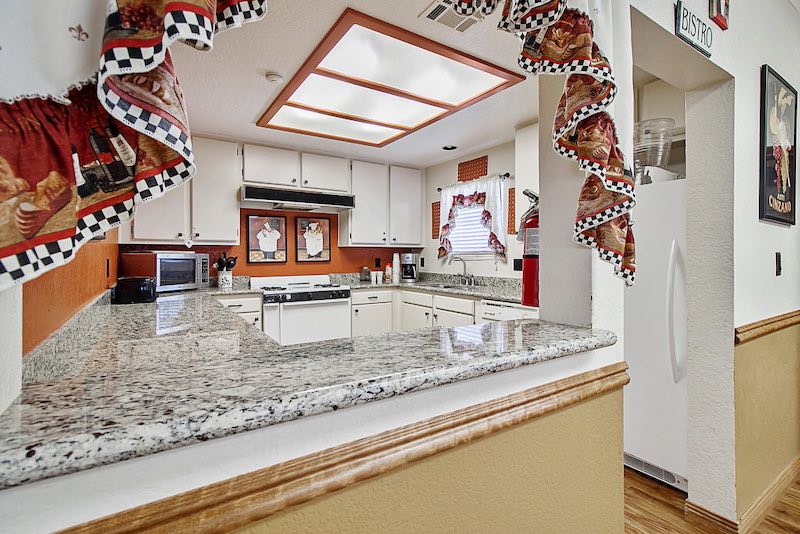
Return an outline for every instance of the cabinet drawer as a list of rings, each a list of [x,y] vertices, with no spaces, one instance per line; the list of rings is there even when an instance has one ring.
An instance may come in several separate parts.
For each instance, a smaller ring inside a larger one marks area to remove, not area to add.
[[[433,298],[433,305],[438,310],[445,310],[463,314],[474,315],[474,301],[465,299],[435,295]]]
[[[433,307],[433,295],[425,293],[402,290],[402,302],[411,304],[415,304],[420,306]]]
[[[392,290],[355,290],[351,292],[351,301],[353,305],[362,304],[379,303],[392,302]]]
[[[216,299],[222,304],[233,311],[241,314],[243,313],[256,312],[260,313],[263,301],[262,297],[254,296],[217,296]]]
[[[261,312],[246,312],[237,314],[246,321],[261,330]]]

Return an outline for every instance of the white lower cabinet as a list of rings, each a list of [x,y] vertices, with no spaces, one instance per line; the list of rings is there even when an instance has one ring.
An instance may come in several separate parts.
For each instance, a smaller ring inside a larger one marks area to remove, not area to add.
[[[433,326],[433,317],[432,308],[404,302],[401,305],[401,324],[402,331],[408,331]]]
[[[377,303],[354,305],[352,307],[352,336],[355,337],[377,335],[392,331],[392,302]]]
[[[257,328],[262,329],[262,308],[263,298],[259,295],[219,295],[214,298],[231,311],[238,314],[241,318]]]
[[[436,309],[433,313],[434,321],[434,325],[437,326],[452,327],[470,325],[474,324],[474,315],[471,315],[443,310]]]

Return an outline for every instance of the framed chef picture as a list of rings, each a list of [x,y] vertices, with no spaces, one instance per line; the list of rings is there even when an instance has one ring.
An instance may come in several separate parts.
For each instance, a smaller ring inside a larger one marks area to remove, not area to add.
[[[795,224],[795,195],[797,172],[796,138],[797,134],[797,91],[785,80],[767,65],[763,65],[761,75],[760,152],[759,218],[763,220],[768,220],[789,225]]]
[[[247,220],[248,248],[248,263],[283,263],[287,261],[287,245],[286,218],[281,216],[248,215]]]
[[[330,237],[330,219],[324,218],[297,217],[296,222],[296,256],[298,262],[327,262],[331,260]]]

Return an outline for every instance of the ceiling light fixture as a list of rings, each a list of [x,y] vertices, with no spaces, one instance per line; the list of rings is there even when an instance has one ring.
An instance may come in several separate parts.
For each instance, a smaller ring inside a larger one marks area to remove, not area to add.
[[[273,84],[280,84],[284,82],[284,78],[280,74],[272,72],[268,72],[265,76],[267,81]]]
[[[478,59],[395,26],[348,8],[258,121],[259,126],[284,131],[379,147],[383,146],[523,81],[525,77]]]

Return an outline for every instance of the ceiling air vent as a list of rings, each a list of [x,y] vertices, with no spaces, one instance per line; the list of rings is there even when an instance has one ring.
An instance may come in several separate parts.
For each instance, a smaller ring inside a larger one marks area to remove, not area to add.
[[[454,0],[435,0],[421,13],[420,18],[426,18],[435,21],[459,32],[464,32],[478,22],[484,18],[480,10],[476,11],[473,15],[467,17],[457,14],[453,9]]]

